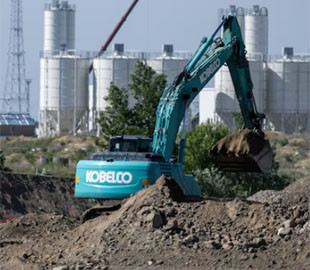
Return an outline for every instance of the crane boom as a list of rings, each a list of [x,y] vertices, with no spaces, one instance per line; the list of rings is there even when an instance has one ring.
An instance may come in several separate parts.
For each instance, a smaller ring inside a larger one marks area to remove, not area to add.
[[[129,7],[126,12],[122,17],[111,33],[108,38],[103,45],[96,56],[96,57],[100,57],[106,50],[109,45],[112,41],[115,36],[125,21],[138,2],[140,0],[134,0]],[[93,63],[92,61],[89,67],[89,73],[91,73],[93,69]]]

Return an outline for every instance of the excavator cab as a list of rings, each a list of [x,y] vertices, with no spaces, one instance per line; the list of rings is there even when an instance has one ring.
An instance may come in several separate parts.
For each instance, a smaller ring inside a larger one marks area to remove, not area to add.
[[[224,170],[234,172],[256,172],[267,173],[271,169],[273,162],[273,153],[268,140],[265,137],[264,133],[260,130],[242,129],[221,139],[212,147],[211,152],[214,163]]]

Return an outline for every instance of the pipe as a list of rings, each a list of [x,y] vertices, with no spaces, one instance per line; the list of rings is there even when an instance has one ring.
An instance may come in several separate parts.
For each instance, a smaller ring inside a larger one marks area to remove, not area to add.
[[[104,44],[99,51],[96,57],[99,57],[104,53],[111,42],[129,15],[139,0],[134,0],[124,15],[120,20]],[[93,69],[93,63],[92,61],[89,67],[89,72],[90,74]]]

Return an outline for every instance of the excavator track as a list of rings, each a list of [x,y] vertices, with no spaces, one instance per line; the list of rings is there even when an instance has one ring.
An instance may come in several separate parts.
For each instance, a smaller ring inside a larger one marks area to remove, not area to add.
[[[109,206],[102,205],[98,205],[88,209],[85,211],[84,212],[81,217],[81,224],[82,224],[88,220],[95,218],[102,215],[109,215],[113,212],[119,210],[121,207],[121,200],[112,200]]]
[[[211,152],[214,163],[224,170],[234,172],[258,172],[267,173],[271,169],[273,162],[273,153],[268,140],[266,140],[263,132],[258,130],[243,129],[238,131],[223,138],[212,147]]]

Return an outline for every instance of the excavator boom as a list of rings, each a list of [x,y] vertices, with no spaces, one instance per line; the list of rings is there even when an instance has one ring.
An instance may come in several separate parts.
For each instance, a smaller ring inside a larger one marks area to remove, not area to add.
[[[225,170],[236,171],[257,171],[266,172],[271,168],[272,162],[272,152],[268,141],[264,139],[264,135],[261,130],[264,114],[258,113],[255,104],[254,96],[252,91],[253,87],[250,74],[249,66],[246,56],[245,46],[242,40],[240,29],[237,20],[234,16],[226,16],[219,27],[210,38],[204,38],[200,47],[196,53],[180,75],[176,78],[174,82],[166,87],[163,95],[160,100],[157,111],[156,125],[153,137],[153,153],[162,154],[166,161],[171,159],[175,140],[186,108],[221,67],[226,63],[230,72],[243,118],[245,127],[251,131],[243,137],[238,134],[232,135],[240,139],[242,143],[251,148],[248,142],[259,139],[262,142],[261,149],[265,154],[259,153],[252,154],[251,149],[247,152],[236,152],[237,146],[232,144],[238,140],[227,139],[224,143],[216,145],[213,149],[212,153],[214,157],[214,161]],[[217,32],[223,25],[223,38],[214,39]],[[228,149],[234,149],[235,152],[226,151],[225,146],[229,143]]]

